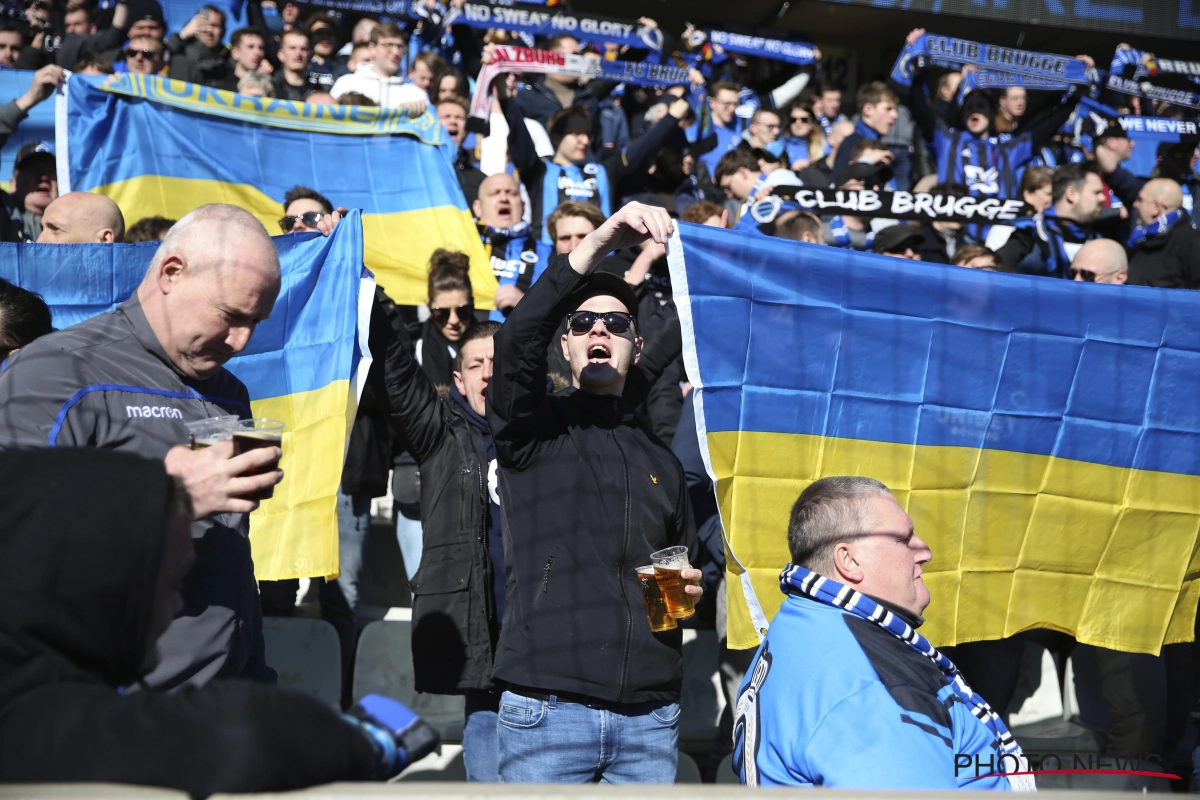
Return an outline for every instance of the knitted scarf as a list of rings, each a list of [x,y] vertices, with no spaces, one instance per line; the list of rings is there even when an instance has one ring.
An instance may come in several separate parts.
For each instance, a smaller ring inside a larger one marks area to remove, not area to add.
[[[1183,216],[1183,211],[1178,209],[1167,213],[1145,226],[1139,225],[1134,229],[1127,242],[1129,248],[1133,250],[1147,239],[1167,231]]]
[[[786,594],[797,594],[840,609],[877,625],[935,664],[946,677],[954,691],[975,717],[995,735],[999,744],[1000,755],[999,762],[1012,767],[1011,772],[1023,772],[1028,769],[1021,749],[999,715],[994,712],[984,699],[971,689],[954,664],[900,618],[868,597],[843,584],[824,577],[799,565],[789,564],[780,575],[781,590]],[[1037,791],[1032,775],[1012,775],[1008,779],[1013,791]]]

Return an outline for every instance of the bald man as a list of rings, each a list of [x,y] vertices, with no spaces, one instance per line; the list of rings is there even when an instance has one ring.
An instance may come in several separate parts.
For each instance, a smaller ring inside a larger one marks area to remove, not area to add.
[[[1128,276],[1128,264],[1124,247],[1110,239],[1097,239],[1084,243],[1077,252],[1069,270],[1069,275],[1073,280],[1109,284],[1126,284]]]
[[[546,266],[545,259],[538,252],[536,240],[531,236],[531,225],[523,220],[524,206],[516,178],[502,172],[490,176],[482,181],[472,207],[483,244],[498,282],[498,288],[494,297],[496,308],[489,316],[494,321],[503,322],[508,313],[519,301]]]
[[[1183,207],[1183,195],[1179,184],[1169,178],[1159,178],[1145,182],[1134,204],[1138,224],[1126,244],[1130,251],[1128,274],[1128,284],[1174,288],[1200,288],[1200,232],[1196,231]]]
[[[248,537],[248,513],[259,504],[252,498],[282,481],[279,448],[262,448],[234,457],[230,441],[192,452],[185,423],[223,415],[250,416],[248,390],[223,364],[245,349],[257,324],[268,318],[280,289],[280,269],[274,245],[261,224],[247,212],[230,205],[206,205],[184,216],[161,242],[135,295],[114,310],[35,341],[13,357],[0,377],[0,450],[36,447],[91,447],[125,451],[164,461],[168,472],[178,477],[191,495],[196,517],[192,530],[197,561],[184,583],[181,613],[158,642],[160,664],[145,678],[149,686],[165,690],[235,676],[273,682],[276,674],[265,665],[259,603]]]
[[[124,241],[125,228],[123,216],[115,202],[102,195],[83,192],[72,192],[60,196],[48,205],[43,215],[42,230],[37,239],[37,243],[64,244],[111,243]]]

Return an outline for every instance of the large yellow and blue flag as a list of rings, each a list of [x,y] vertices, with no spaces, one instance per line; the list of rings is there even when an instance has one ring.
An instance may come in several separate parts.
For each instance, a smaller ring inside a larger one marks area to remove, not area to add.
[[[328,238],[312,233],[274,237],[282,270],[282,289],[268,320],[258,325],[246,350],[226,365],[248,388],[253,416],[280,420],[286,424],[282,448],[285,479],[251,517],[251,542],[257,578],[266,580],[310,576],[336,576],[339,572],[336,500],[349,432],[371,357],[366,342],[375,283],[363,266],[363,235],[360,213],[353,210]],[[134,293],[153,256],[158,244],[45,245],[0,243],[0,277],[42,295],[52,310],[55,327],[62,328],[112,309]]]
[[[318,190],[336,205],[362,210],[366,263],[389,296],[398,304],[426,303],[429,258],[438,247],[468,253],[471,263],[470,276],[478,307],[491,309],[497,285],[453,169],[455,145],[431,113],[411,120],[400,111],[370,107],[321,105],[246,96],[159,77],[125,73],[101,78],[72,75],[57,105],[57,144],[60,191],[91,191],[111,197],[123,211],[127,225],[150,215],[176,219],[204,203],[231,203],[252,212],[271,232],[278,232],[285,193],[297,184]]]
[[[1039,627],[1067,632],[1086,644],[1156,654],[1163,643],[1191,641],[1200,590],[1200,293],[1082,283],[934,265],[683,224],[669,246],[671,276],[683,326],[687,374],[694,386],[702,449],[714,481],[727,536],[730,647],[754,647],[782,600],[777,577],[789,558],[786,535],[790,506],[809,483],[830,475],[865,475],[889,485],[935,554],[924,575],[932,596],[925,633],[938,646],[998,638]]]

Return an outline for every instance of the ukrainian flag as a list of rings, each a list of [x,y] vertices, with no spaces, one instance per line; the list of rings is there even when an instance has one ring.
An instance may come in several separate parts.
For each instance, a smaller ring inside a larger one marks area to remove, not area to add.
[[[924,576],[932,596],[925,633],[938,646],[999,638],[1037,627],[1063,631],[1086,643],[1125,651],[1157,653],[1163,643],[1191,641],[1200,585],[1200,293],[1079,283],[934,265],[683,224],[669,246],[671,276],[684,330],[686,368],[695,389],[701,441],[727,533],[730,647],[753,647],[782,600],[777,575],[789,558],[786,535],[790,506],[809,482],[843,473],[873,477],[890,486],[935,554]]]
[[[363,232],[360,212],[352,211],[329,236],[297,234],[274,238],[282,270],[282,289],[268,320],[258,325],[247,349],[225,366],[248,387],[253,415],[285,421],[282,464],[286,478],[252,516],[250,530],[256,577],[263,580],[339,574],[336,502],[348,436],[371,357],[366,343],[375,281],[363,268]],[[158,245],[154,243],[131,245],[68,245],[0,244],[0,277],[41,294],[51,307],[58,328],[110,310],[129,297],[140,282]]]
[[[320,105],[249,97],[165,78],[126,73],[102,78],[72,76],[58,103],[58,154],[60,191],[91,191],[109,196],[120,206],[128,225],[150,215],[175,219],[206,203],[229,203],[250,210],[271,233],[278,233],[285,193],[296,184],[319,190],[336,205],[363,210],[366,263],[389,296],[397,303],[414,305],[426,302],[429,257],[439,246],[470,255],[472,284],[478,307],[491,309],[497,285],[454,172],[455,145],[431,113],[411,121],[399,111],[365,107]]]

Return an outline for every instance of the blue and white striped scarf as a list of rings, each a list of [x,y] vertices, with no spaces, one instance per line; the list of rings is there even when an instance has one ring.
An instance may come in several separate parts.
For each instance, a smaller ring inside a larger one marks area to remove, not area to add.
[[[970,709],[971,713],[995,735],[999,744],[1000,756],[999,763],[1012,766],[1005,772],[1027,772],[1028,768],[1020,747],[1003,721],[980,695],[972,690],[954,664],[902,619],[867,596],[845,585],[811,571],[800,565],[789,564],[780,575],[780,589],[786,594],[798,594],[822,603],[833,606],[877,625],[935,664],[944,675],[960,700]],[[1013,791],[1037,791],[1032,775],[1009,775],[1008,780]]]
[[[1167,231],[1183,216],[1183,212],[1178,209],[1167,213],[1145,226],[1139,225],[1134,229],[1127,242],[1129,248],[1134,249],[1147,239]]]

